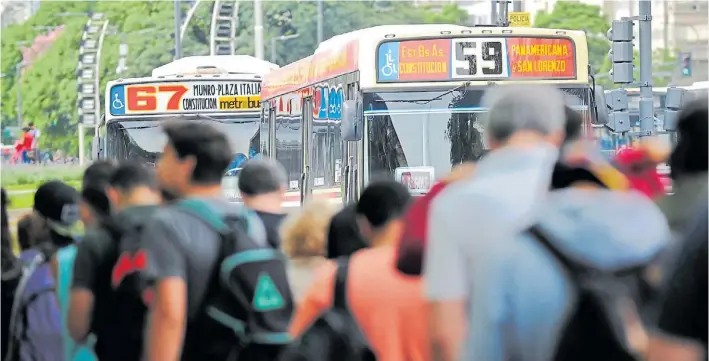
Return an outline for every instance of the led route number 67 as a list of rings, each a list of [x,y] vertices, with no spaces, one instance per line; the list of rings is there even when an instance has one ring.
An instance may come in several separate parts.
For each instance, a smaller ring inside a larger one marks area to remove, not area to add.
[[[138,86],[128,87],[126,91],[127,105],[127,109],[130,111],[139,111],[148,112],[157,110],[157,93],[172,93],[167,104],[166,110],[180,110],[180,102],[185,93],[189,90],[187,87],[180,85],[163,85],[161,86]]]

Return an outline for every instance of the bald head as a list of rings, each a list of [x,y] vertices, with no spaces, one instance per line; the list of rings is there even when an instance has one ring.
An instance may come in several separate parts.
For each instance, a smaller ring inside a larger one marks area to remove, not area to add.
[[[485,130],[489,139],[497,143],[503,143],[516,133],[523,131],[535,132],[543,136],[547,136],[558,133],[563,133],[566,121],[565,106],[565,101],[563,93],[554,87],[545,85],[501,85],[492,87],[486,91],[482,101],[483,106],[489,110],[484,117]]]

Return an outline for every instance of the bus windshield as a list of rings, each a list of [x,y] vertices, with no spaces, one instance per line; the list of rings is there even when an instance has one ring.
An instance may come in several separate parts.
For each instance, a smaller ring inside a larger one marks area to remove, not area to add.
[[[488,149],[483,132],[480,116],[486,111],[480,107],[485,88],[479,87],[461,87],[447,91],[383,92],[365,94],[363,102],[365,119],[367,125],[365,155],[367,170],[369,179],[387,177],[393,177],[397,168],[416,167],[433,167],[436,179],[447,174],[455,164],[478,160]],[[588,113],[590,96],[588,87],[575,87],[562,89],[567,95],[567,103],[578,110]]]
[[[162,119],[153,117],[132,117],[128,119],[112,120],[106,126],[106,156],[111,159],[134,159],[146,163],[154,165],[161,154],[166,142],[166,137],[161,129]],[[254,155],[259,146],[259,134],[260,118],[256,113],[251,115],[227,116],[196,116],[190,115],[181,117],[188,121],[208,122],[226,134],[235,156],[234,161],[227,171],[233,173],[243,161]]]

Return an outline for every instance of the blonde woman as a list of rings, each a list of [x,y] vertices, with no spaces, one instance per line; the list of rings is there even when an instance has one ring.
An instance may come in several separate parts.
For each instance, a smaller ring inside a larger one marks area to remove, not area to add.
[[[325,259],[325,254],[327,238],[327,232],[330,221],[336,210],[330,202],[322,200],[312,200],[307,202],[301,210],[290,215],[286,218],[280,229],[283,250],[290,259],[288,273],[290,285],[296,301],[300,300],[304,292],[310,284],[315,270]]]

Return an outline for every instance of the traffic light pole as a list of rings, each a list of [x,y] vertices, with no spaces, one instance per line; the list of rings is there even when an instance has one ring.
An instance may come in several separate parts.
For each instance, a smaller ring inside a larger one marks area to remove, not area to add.
[[[639,7],[638,19],[639,27],[639,45],[640,67],[639,86],[640,90],[639,109],[640,124],[641,136],[647,136],[651,135],[655,129],[654,110],[654,101],[652,91],[653,86],[652,63],[652,25],[651,0],[639,0]]]

